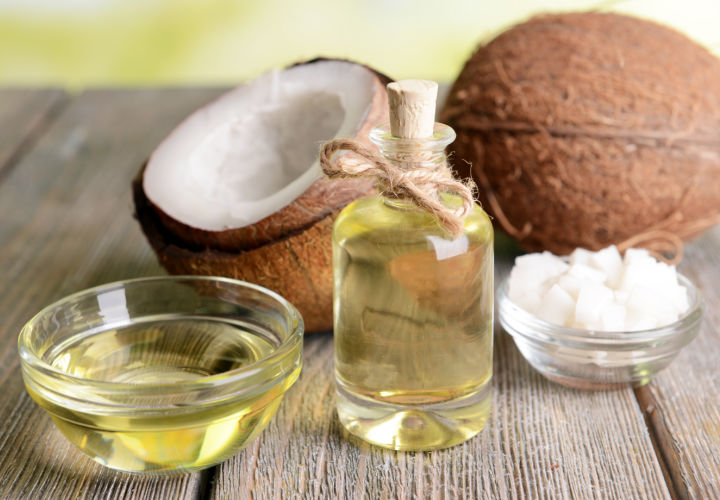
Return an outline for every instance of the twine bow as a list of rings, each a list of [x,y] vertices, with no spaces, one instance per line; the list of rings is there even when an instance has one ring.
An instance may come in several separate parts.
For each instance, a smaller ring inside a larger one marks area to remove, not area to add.
[[[323,144],[320,153],[320,165],[328,178],[376,177],[376,187],[382,195],[392,198],[409,200],[419,207],[435,215],[442,226],[455,237],[462,235],[464,230],[464,219],[472,211],[474,204],[474,184],[470,181],[463,183],[454,177],[445,160],[433,168],[413,168],[413,164],[423,160],[417,153],[401,153],[397,155],[398,165],[394,164],[358,142],[345,139],[336,139]],[[453,209],[445,205],[438,196],[440,192],[453,193],[460,197],[462,205],[459,209]],[[347,154],[338,156],[339,151]]]

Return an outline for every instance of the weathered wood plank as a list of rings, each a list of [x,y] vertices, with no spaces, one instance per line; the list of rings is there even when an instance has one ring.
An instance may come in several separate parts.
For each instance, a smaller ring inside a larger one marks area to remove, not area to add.
[[[431,453],[399,453],[375,448],[349,437],[341,427],[334,412],[333,347],[331,335],[313,336],[306,339],[304,371],[296,385],[288,393],[274,421],[253,445],[219,467],[212,494],[216,498],[528,498],[666,498],[670,497],[641,412],[631,389],[608,392],[588,392],[568,389],[544,380],[521,358],[510,337],[497,328],[496,336],[494,388],[492,421],[479,436],[455,448]],[[510,260],[507,254],[498,258],[498,274],[505,274]]]
[[[42,131],[56,113],[68,99],[64,91],[55,90],[4,89],[0,93],[0,179],[5,169],[21,156],[22,152],[30,147],[33,141]]]
[[[216,90],[196,91],[99,91],[82,94],[71,103],[0,184],[0,213],[4,214],[0,228],[0,271],[4,286],[0,288],[0,383],[3,388],[0,409],[0,498],[193,498],[202,495],[203,475],[197,474],[173,478],[145,478],[110,471],[91,461],[66,442],[43,411],[34,404],[23,388],[15,343],[20,327],[41,307],[71,292],[107,281],[159,272],[159,268],[132,215],[130,181],[153,147],[189,112],[218,94]]]
[[[168,92],[94,92],[83,95],[69,107],[29,151],[11,154],[15,166],[0,185],[0,277],[6,285],[0,291],[0,414],[0,497],[17,498],[133,497],[144,498],[204,496],[200,474],[172,479],[134,477],[102,469],[66,444],[51,422],[24,393],[14,343],[19,328],[39,307],[72,291],[111,280],[160,271],[130,214],[129,180],[146,155],[179,119],[217,92],[172,91]],[[331,336],[323,335],[306,339],[305,371],[265,433],[246,450],[220,467],[211,494],[221,498],[424,498],[482,497],[487,498],[667,498],[669,494],[638,405],[631,390],[592,393],[565,389],[542,379],[522,360],[509,337],[497,330],[492,424],[478,437],[454,449],[431,453],[398,453],[380,450],[348,438],[335,418]],[[718,337],[720,296],[716,288],[720,239],[717,229],[689,248],[682,270],[703,287],[708,307],[701,337],[657,380],[637,393],[643,407],[654,405],[649,418],[679,495],[701,498],[720,497],[718,374],[711,354],[720,352]],[[506,273],[509,252],[500,245],[498,274]]]
[[[686,246],[685,256],[679,270],[691,279],[702,291],[706,305],[703,322],[699,336],[683,350],[673,363],[647,386],[637,391],[638,398],[646,413],[661,452],[664,457],[675,488],[680,498],[720,498],[720,371],[718,361],[720,354],[720,243],[720,226],[717,226],[698,240]]]

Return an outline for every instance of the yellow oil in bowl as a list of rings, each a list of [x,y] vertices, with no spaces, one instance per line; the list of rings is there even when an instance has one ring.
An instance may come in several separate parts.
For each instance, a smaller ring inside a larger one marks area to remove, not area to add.
[[[163,473],[201,469],[218,463],[234,454],[258,434],[272,418],[285,392],[298,377],[301,366],[301,338],[296,329],[299,317],[283,317],[281,307],[278,311],[256,302],[258,287],[252,288],[253,302],[240,306],[235,304],[241,297],[232,294],[217,298],[217,308],[210,307],[215,289],[176,283],[193,307],[177,307],[176,298],[170,298],[172,311],[135,315],[127,307],[138,290],[131,284],[123,289],[125,314],[113,305],[109,316],[84,304],[80,309],[86,314],[58,314],[64,304],[53,305],[31,321],[21,335],[20,344],[26,386],[31,397],[50,414],[60,431],[74,444],[97,461],[109,467],[126,471]],[[86,329],[69,328],[78,321],[58,321],[82,317],[94,325]],[[63,326],[47,334],[53,320]],[[50,308],[53,312],[44,321],[40,319]],[[162,308],[170,305],[165,294]],[[191,278],[190,285],[199,285]]]

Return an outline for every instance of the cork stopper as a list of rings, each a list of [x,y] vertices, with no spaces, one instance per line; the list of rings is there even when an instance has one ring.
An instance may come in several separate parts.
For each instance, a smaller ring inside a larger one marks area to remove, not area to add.
[[[412,79],[393,82],[387,85],[390,113],[391,135],[402,138],[423,138],[432,137],[435,119],[435,112],[438,89],[437,83],[427,80]]]

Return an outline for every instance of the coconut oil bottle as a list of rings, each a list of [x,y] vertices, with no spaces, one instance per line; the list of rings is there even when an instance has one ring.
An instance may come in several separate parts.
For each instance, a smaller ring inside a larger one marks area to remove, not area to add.
[[[399,196],[393,186],[404,182],[403,173],[414,171],[415,186],[442,204],[442,210],[453,214],[463,209],[462,197],[443,188],[442,181],[432,193],[433,173],[446,168],[444,149],[456,136],[448,126],[433,123],[437,86],[432,82],[412,80],[389,85],[391,125],[374,128],[370,136],[390,165],[396,169],[384,187],[393,193],[362,198],[345,208],[336,220],[333,236],[335,365],[338,417],[349,432],[375,445],[398,450],[428,450],[448,447],[465,441],[483,429],[489,416],[491,393],[493,326],[493,229],[486,213],[473,202],[453,235],[434,214],[411,196]],[[429,180],[425,182],[420,171],[428,174]]]

